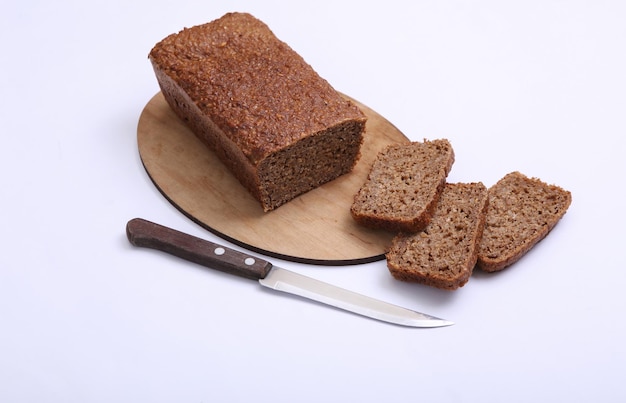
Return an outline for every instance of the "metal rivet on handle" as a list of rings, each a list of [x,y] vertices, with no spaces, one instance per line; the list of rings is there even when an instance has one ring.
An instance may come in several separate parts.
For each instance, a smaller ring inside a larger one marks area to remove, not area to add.
[[[214,252],[217,255],[223,255],[225,253],[225,249],[221,247],[219,247],[215,249]]]
[[[244,263],[249,266],[253,265],[255,263],[255,259],[251,257],[249,257],[245,259]]]

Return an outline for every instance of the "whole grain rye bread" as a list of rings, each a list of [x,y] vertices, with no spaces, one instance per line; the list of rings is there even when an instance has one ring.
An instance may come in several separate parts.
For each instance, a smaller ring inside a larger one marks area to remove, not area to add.
[[[513,172],[508,174],[489,189],[489,205],[484,233],[480,245],[477,266],[483,270],[489,272],[501,270],[517,261],[550,232],[563,216],[571,203],[571,193],[555,185],[549,185],[536,178],[530,178],[518,172]]]
[[[424,228],[429,222],[454,160],[453,148],[447,139],[390,145],[378,154],[364,183],[355,196],[351,209],[351,214],[358,223],[367,227],[397,232],[415,232]]]
[[[413,282],[448,290],[454,290],[466,284],[472,274],[477,258],[478,247],[483,231],[488,202],[488,190],[482,183],[447,183],[442,193],[431,221],[423,231],[415,233],[401,233],[394,238],[386,256],[388,269],[394,278],[403,281]]]
[[[219,19],[172,34],[156,44],[149,54],[160,88],[169,105],[202,141],[208,145],[241,183],[261,204],[264,211],[270,211],[304,193],[351,171],[359,158],[366,118],[356,105],[341,95],[292,49],[274,35],[267,25],[248,13],[228,13]]]

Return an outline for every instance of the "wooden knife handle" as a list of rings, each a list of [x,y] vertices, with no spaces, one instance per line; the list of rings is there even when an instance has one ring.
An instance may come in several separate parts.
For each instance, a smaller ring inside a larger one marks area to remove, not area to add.
[[[126,230],[129,242],[134,246],[143,247],[159,250],[184,259],[214,269],[242,277],[259,280],[264,278],[268,274],[272,267],[271,263],[261,259],[185,233],[139,218],[134,218],[127,223]]]

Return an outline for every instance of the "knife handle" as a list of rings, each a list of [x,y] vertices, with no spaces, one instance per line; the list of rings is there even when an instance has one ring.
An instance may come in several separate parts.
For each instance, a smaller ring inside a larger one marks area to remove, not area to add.
[[[129,242],[134,246],[143,247],[159,250],[198,264],[224,272],[246,278],[259,280],[264,278],[268,274],[272,267],[271,263],[261,259],[185,233],[139,218],[134,218],[127,223],[126,231]]]

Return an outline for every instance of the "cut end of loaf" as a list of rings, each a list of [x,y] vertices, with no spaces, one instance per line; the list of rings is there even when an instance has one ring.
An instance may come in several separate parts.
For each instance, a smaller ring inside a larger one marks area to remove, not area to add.
[[[258,167],[258,175],[260,179],[260,200],[265,211],[270,211],[288,202],[298,196],[352,171],[360,156],[360,149],[363,138],[362,134],[365,128],[365,121],[351,120],[325,130],[308,137],[291,146],[273,154],[262,161]]]

